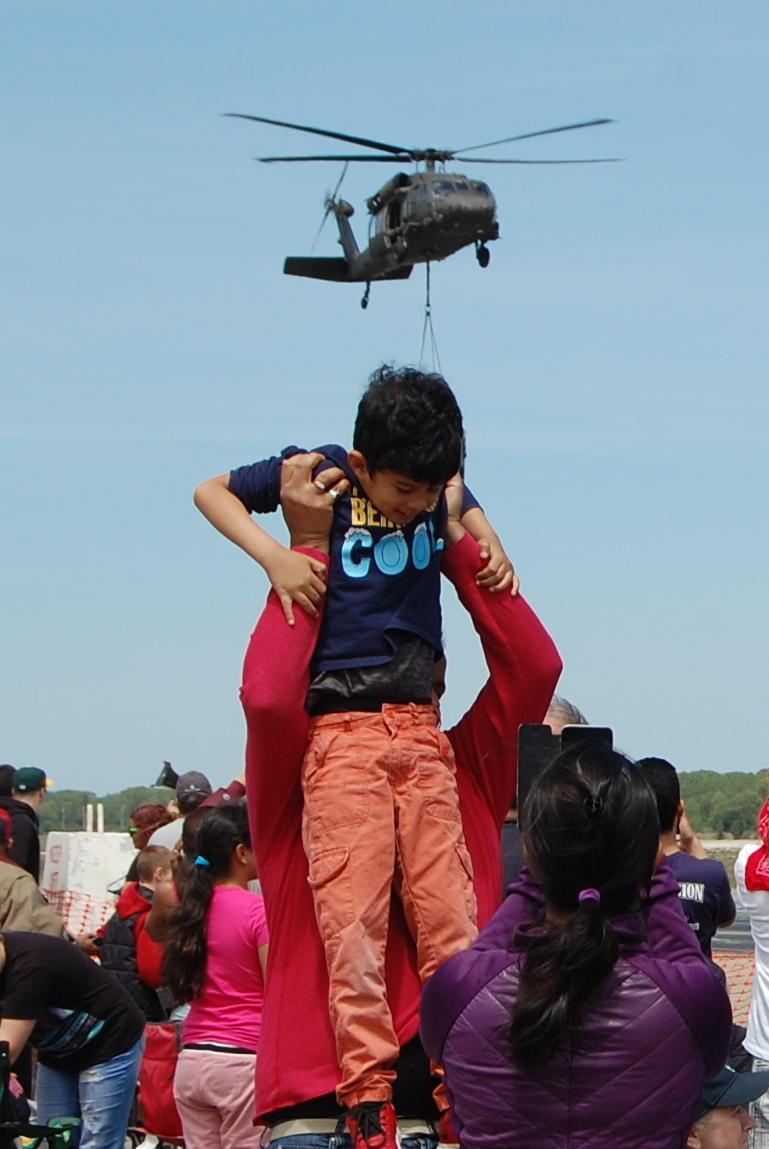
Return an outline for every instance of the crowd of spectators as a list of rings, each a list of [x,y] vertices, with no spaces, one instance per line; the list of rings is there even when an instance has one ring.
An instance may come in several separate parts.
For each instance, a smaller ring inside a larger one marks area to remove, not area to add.
[[[687,822],[677,836],[664,816],[660,838],[655,809],[675,795],[670,763],[644,759],[636,765],[590,741],[566,753],[540,778],[528,801],[531,832],[524,831],[527,865],[475,945],[445,964],[430,982],[422,1003],[422,1039],[429,1055],[443,1064],[461,1144],[471,1147],[540,1144],[628,1146],[686,1145],[688,1149],[735,1149],[756,1135],[748,1104],[760,1110],[769,1079],[753,1034],[754,1073],[735,1073],[725,1065],[730,1017],[726,994],[699,954],[734,914],[713,871],[715,895],[688,904],[692,880],[655,866],[658,853],[705,854]],[[243,799],[201,809],[187,828],[187,858],[162,846],[144,845],[96,949],[103,971],[65,939],[62,920],[45,902],[32,877],[11,861],[0,865],[0,876],[20,889],[2,900],[22,927],[3,925],[0,976],[5,1018],[0,1033],[15,1057],[30,1037],[37,1048],[37,1121],[74,1113],[82,1119],[81,1146],[120,1146],[131,1115],[146,1025],[167,1020],[175,1001],[191,1001],[174,1091],[188,1148],[216,1145],[258,1145],[264,1129],[253,1121],[260,1106],[254,1087],[262,1019],[268,940],[263,898],[249,890],[257,871]],[[419,1107],[420,1065],[415,1043],[398,1064],[400,1096]],[[290,1129],[325,1129],[326,1120],[278,1113],[273,1120],[273,1143],[291,1145]],[[38,1034],[47,1010],[89,1020],[100,1039],[73,1038],[77,1024]],[[429,1144],[438,1114],[402,1118],[406,1142]],[[624,1066],[611,1049],[611,1035],[626,1025],[633,1034]],[[152,938],[146,930],[157,892],[164,905]],[[9,817],[0,814],[0,841],[13,841]],[[302,1057],[289,1030],[284,1056]],[[756,849],[743,850],[741,888],[748,895],[743,871]],[[549,983],[541,970],[559,968],[562,982]],[[678,829],[685,814],[679,797],[674,806]],[[637,1098],[624,1077],[633,1066]],[[102,1066],[109,1068],[111,1088],[104,1092]],[[140,811],[132,812],[131,825],[144,821]]]
[[[288,1149],[435,1149],[439,1145],[503,1149],[745,1149],[748,1137],[758,1137],[769,1079],[769,803],[761,816],[762,845],[738,859],[739,898],[748,906],[761,962],[745,1045],[754,1071],[737,1074],[729,1065],[734,1038],[728,993],[710,958],[711,939],[735,915],[728,886],[687,823],[673,767],[662,759],[630,760],[592,735],[581,712],[554,694],[562,663],[547,631],[520,594],[491,594],[483,583],[484,543],[458,527],[441,561],[478,633],[490,677],[462,719],[443,734],[452,760],[462,835],[447,837],[473,880],[471,912],[481,932],[422,984],[425,966],[402,869],[388,904],[383,998],[395,1048],[386,1065],[387,1101],[351,1119],[340,1084],[340,1036],[330,1016],[327,957],[315,917],[324,914],[323,883],[358,881],[339,833],[327,851],[314,844],[310,869],[303,839],[302,755],[310,721],[304,705],[323,612],[297,610],[287,627],[285,599],[272,593],[250,641],[243,672],[242,698],[248,729],[245,777],[217,791],[195,771],[178,778],[172,811],[153,805],[134,810],[130,826],[138,851],[110,922],[79,945],[61,936],[30,884],[39,875],[39,858],[28,848],[49,780],[29,766],[0,778],[0,896],[5,867],[12,873],[17,818],[30,872],[6,884],[20,925],[0,933],[0,1037],[17,1063],[28,1043],[37,1049],[37,1118],[79,1116],[81,1149],[122,1149],[146,1047],[162,1027],[177,1027],[181,1037],[173,1092],[187,1149],[241,1149],[266,1143]],[[321,571],[329,560],[322,541],[335,500],[302,461],[290,471],[296,514],[286,513],[294,548],[310,548]],[[544,722],[554,734],[581,724],[584,736],[543,767],[518,810],[516,745],[519,726]],[[374,976],[368,936],[345,903],[341,928],[358,949],[358,981]],[[346,1004],[345,1034],[373,1021],[354,985]],[[431,796],[430,815],[453,825],[454,806]],[[338,828],[351,812],[342,804],[326,814]],[[500,890],[504,858],[512,884]]]

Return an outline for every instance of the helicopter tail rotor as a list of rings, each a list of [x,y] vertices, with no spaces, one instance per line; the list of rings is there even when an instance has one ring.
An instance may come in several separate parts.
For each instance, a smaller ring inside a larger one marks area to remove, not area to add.
[[[344,163],[340,176],[333,191],[326,194],[324,202],[324,213],[319,227],[314,240],[311,246],[311,251],[315,251],[316,247],[329,216],[334,209],[337,201],[337,196],[347,172],[349,165],[349,161]]]

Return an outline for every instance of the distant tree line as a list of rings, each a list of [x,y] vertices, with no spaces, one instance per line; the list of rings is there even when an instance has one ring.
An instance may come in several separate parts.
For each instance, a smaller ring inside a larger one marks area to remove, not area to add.
[[[86,805],[101,803],[104,808],[104,829],[110,831],[128,831],[130,812],[143,803],[160,803],[165,805],[173,795],[173,791],[165,788],[151,787],[134,787],[100,797],[91,791],[77,790],[49,790],[41,811],[41,832],[46,833],[56,830],[73,831],[85,829]],[[94,829],[96,825],[96,813],[94,808]]]
[[[757,834],[757,821],[759,812],[769,793],[769,781],[766,770],[754,773],[736,772],[721,773],[704,770],[680,773],[681,790],[691,822],[700,837],[727,838],[755,838]]]
[[[757,817],[769,791],[769,781],[765,770],[754,773],[736,772],[693,771],[680,774],[681,787],[691,821],[700,836],[716,838],[751,838],[756,836]],[[148,802],[167,803],[173,791],[156,787],[134,787],[98,798],[93,792],[78,790],[52,790],[48,794],[41,813],[41,829],[46,833],[52,830],[78,831],[85,827],[85,808],[87,803],[104,805],[105,830],[127,831],[130,812],[138,805]]]

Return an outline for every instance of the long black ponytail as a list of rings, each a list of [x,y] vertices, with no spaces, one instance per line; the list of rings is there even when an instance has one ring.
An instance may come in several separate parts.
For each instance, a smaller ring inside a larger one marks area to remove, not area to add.
[[[186,872],[181,894],[181,901],[171,913],[163,965],[164,979],[178,1002],[187,1002],[200,995],[203,988],[207,956],[206,927],[215,884],[230,873],[233,854],[239,844],[251,847],[247,813],[243,805],[207,809],[197,829],[197,858]]]
[[[618,944],[611,918],[640,908],[643,888],[648,889],[658,849],[660,831],[654,795],[638,769],[625,757],[597,743],[589,743],[562,753],[537,779],[528,796],[524,814],[524,841],[527,861],[543,889],[547,910],[546,920],[516,938],[526,952],[511,1027],[513,1057],[527,1070],[548,1062],[563,1035],[572,1027],[584,1002],[611,971],[618,957]]]

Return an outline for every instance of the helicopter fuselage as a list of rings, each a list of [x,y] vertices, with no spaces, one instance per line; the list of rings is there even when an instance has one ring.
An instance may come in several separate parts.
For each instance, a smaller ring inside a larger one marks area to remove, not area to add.
[[[458,173],[429,170],[410,175],[400,172],[366,202],[370,217],[368,246],[360,251],[350,223],[354,210],[346,200],[330,199],[327,206],[336,219],[345,260],[287,259],[284,267],[285,273],[350,282],[365,282],[408,277],[414,264],[442,260],[468,245],[484,246],[499,236],[495,200],[487,184]]]
[[[361,256],[368,254],[375,263],[384,257],[394,257],[395,263],[417,263],[443,260],[466,245],[485,243],[499,238],[495,198],[486,184],[458,173],[429,170],[410,177],[401,172],[386,184],[367,204],[372,217],[369,248]]]

